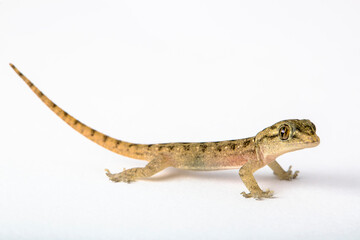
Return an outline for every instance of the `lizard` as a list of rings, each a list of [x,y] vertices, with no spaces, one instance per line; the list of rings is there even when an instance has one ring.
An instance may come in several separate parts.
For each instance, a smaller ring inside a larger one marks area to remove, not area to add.
[[[126,169],[122,172],[113,174],[107,169],[105,169],[107,175],[112,182],[124,182],[129,183],[136,180],[150,177],[166,168],[171,167],[190,170],[212,170],[239,169],[239,175],[249,192],[242,192],[243,197],[259,199],[273,197],[273,191],[269,190],[263,191],[259,186],[253,175],[255,171],[267,165],[280,180],[292,180],[298,176],[299,171],[292,172],[291,165],[286,172],[275,159],[282,154],[306,148],[310,148],[319,145],[320,139],[316,133],[316,127],[310,120],[304,119],[292,119],[280,121],[262,130],[253,137],[241,139],[213,142],[185,142],[150,144],[138,144],[116,139],[102,133],[84,124],[66,112],[52,101],[42,92],[24,75],[10,62],[11,67],[39,98],[59,117],[75,130],[90,140],[107,149],[115,153],[131,158],[149,161],[145,167]]]

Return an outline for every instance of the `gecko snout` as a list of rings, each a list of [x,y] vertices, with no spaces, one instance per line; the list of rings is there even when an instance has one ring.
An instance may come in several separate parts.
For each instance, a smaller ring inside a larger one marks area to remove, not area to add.
[[[320,139],[316,134],[311,136],[310,136],[304,141],[308,147],[315,147],[319,145],[320,143]]]

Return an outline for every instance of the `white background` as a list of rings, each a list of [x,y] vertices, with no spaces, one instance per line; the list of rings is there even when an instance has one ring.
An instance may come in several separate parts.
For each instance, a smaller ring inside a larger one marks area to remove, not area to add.
[[[356,1],[117,1],[91,1],[1,0],[0,5],[0,127],[0,239],[298,239],[360,239],[360,159],[359,155],[360,59],[360,3]],[[118,172],[125,168],[144,166],[145,162],[119,156],[96,145],[67,126],[40,101],[8,66],[9,61],[13,63],[57,104],[81,121],[113,137],[139,143],[186,141],[216,141],[248,137],[280,120],[291,118],[308,118],[316,124],[321,141],[319,147],[283,155],[278,161],[286,168],[291,165],[300,172],[299,178],[290,182],[278,181],[267,167],[258,171],[254,175],[262,188],[274,190],[276,198],[260,201],[242,198],[240,192],[247,191],[235,170],[212,172],[196,172],[167,169],[150,179],[129,184],[109,182],[103,168]]]

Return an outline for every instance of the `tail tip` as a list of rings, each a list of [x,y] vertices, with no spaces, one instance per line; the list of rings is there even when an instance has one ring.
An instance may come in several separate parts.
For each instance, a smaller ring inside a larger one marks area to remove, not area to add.
[[[14,70],[15,68],[14,64],[10,63],[9,64]]]

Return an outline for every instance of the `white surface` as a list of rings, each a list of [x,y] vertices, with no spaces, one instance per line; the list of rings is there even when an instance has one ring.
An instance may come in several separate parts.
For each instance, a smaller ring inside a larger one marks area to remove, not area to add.
[[[1,76],[0,201],[0,239],[297,239],[360,239],[359,125],[360,35],[360,4],[356,1],[104,1],[38,1],[2,0],[0,4],[0,72]],[[299,178],[291,182],[278,181],[267,167],[255,173],[261,187],[274,190],[276,198],[262,201],[243,198],[239,193],[246,190],[236,170],[213,172],[194,172],[169,169],[146,181],[140,181],[133,184],[110,183],[102,170],[108,168],[114,172],[127,168],[146,165],[145,163],[116,155],[92,143],[70,128],[48,110],[8,66],[9,61],[13,63],[56,103],[81,121],[113,137],[140,143],[226,140],[252,136],[264,128],[280,120],[291,118],[310,118],[317,126],[321,142],[319,147],[287,154],[278,160],[286,169],[290,164],[300,171]]]

